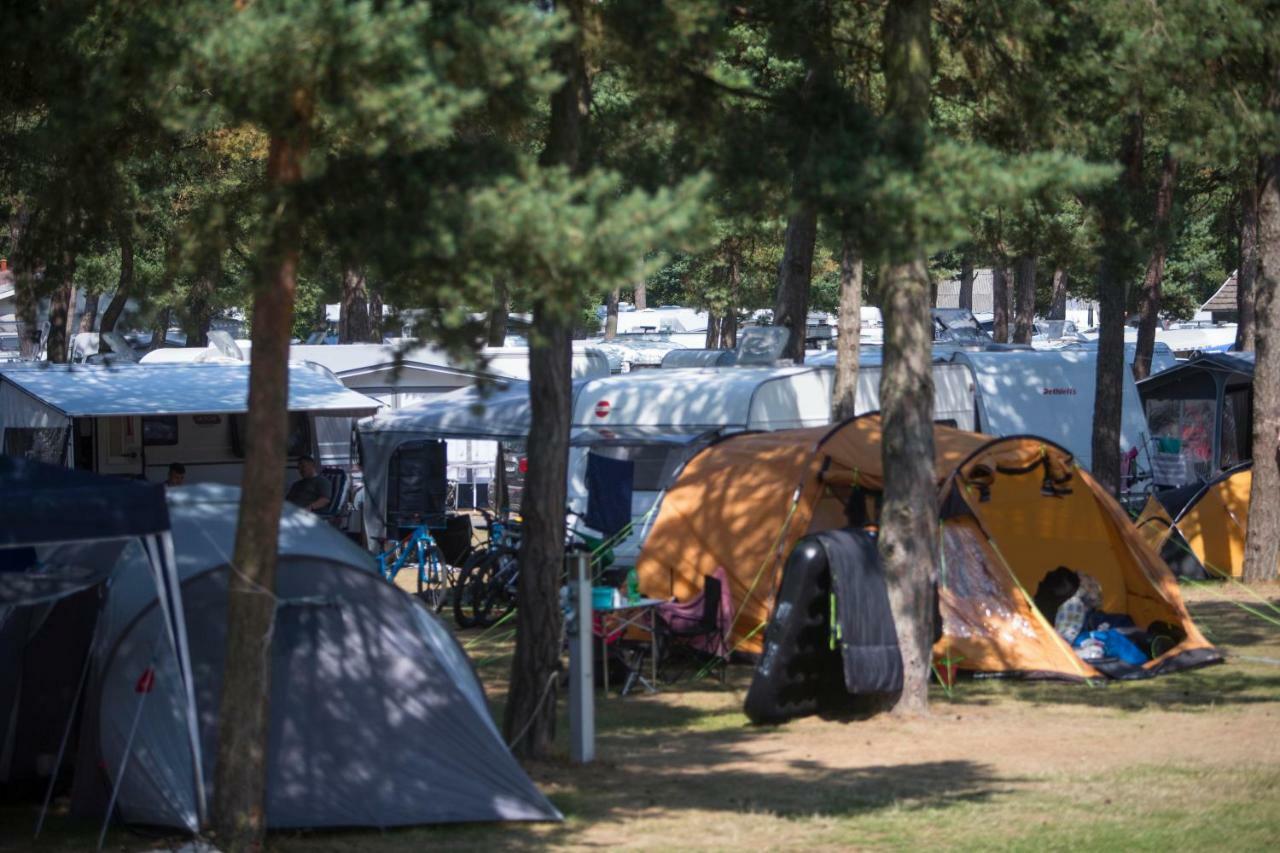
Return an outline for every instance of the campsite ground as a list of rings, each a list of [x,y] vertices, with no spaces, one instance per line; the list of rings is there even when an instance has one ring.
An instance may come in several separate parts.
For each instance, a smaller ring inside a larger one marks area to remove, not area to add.
[[[1187,589],[1193,612],[1205,633],[1231,656],[1228,664],[1148,681],[1100,687],[961,680],[949,696],[937,687],[928,719],[804,720],[778,727],[752,728],[740,711],[751,671],[736,666],[726,684],[685,682],[652,695],[598,701],[598,761],[585,769],[559,760],[532,768],[533,777],[567,816],[561,825],[493,825],[388,831],[273,835],[268,849],[293,853],[418,850],[428,846],[478,850],[498,847],[769,848],[917,848],[1062,850],[1199,848],[1275,849],[1280,823],[1280,627],[1241,609],[1259,603],[1242,587]],[[510,641],[500,629],[470,648],[500,714]],[[14,845],[32,810],[8,808],[0,819],[0,848],[26,849],[26,840]],[[60,820],[43,849],[83,849],[93,836]],[[112,849],[151,849],[158,843],[118,831]],[[1262,592],[1280,608],[1280,586],[1271,586]]]

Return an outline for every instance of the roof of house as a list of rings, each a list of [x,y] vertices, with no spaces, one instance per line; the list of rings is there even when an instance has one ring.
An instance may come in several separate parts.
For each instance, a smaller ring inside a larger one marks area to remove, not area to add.
[[[1236,311],[1238,307],[1237,300],[1237,272],[1233,271],[1216,292],[1200,307],[1200,311],[1221,312]]]
[[[993,271],[989,269],[979,269],[974,271],[972,302],[971,311],[975,314],[990,314],[994,312],[993,289]],[[938,282],[936,308],[960,308],[959,300],[960,282],[959,278]]]

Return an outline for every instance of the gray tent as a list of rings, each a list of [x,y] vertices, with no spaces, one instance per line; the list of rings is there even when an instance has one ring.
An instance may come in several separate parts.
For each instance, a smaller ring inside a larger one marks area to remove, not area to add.
[[[178,758],[168,784],[186,790],[189,807],[175,826],[195,831],[203,818],[203,778],[192,673],[188,656],[181,593],[163,487],[46,465],[27,458],[4,456],[0,458],[0,784],[8,790],[44,795],[45,810],[67,764],[87,765],[103,784],[102,814],[110,813],[107,797],[113,790],[83,741],[74,738],[76,716],[92,692],[84,689],[94,659],[103,651],[95,625],[112,590],[123,584],[145,592],[157,615],[148,629],[146,654],[140,659],[138,688],[116,696],[113,719],[121,724],[113,734],[114,750],[102,769],[114,779],[129,778],[128,765],[143,759],[141,741],[131,736],[151,691],[146,687],[161,678],[169,697],[167,748]]]
[[[501,740],[470,662],[449,631],[418,601],[378,577],[370,556],[314,515],[287,506],[280,533],[268,765],[267,824],[270,828],[406,825],[461,821],[561,819],[559,813],[532,784]],[[206,784],[211,787],[217,734],[217,711],[225,649],[225,606],[240,490],[205,484],[170,490],[169,508],[189,637]],[[82,737],[96,741],[109,767],[121,748],[136,703],[129,703],[148,664],[161,615],[153,588],[125,578],[112,591],[99,623],[99,653]],[[121,786],[118,805],[126,821],[166,826],[188,827],[196,809],[188,752],[182,749],[181,701],[161,672],[143,709],[133,759]],[[78,784],[72,808],[90,808],[101,792]]]

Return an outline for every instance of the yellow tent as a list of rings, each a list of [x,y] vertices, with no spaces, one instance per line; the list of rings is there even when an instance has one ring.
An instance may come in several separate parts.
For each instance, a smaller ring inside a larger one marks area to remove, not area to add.
[[[1244,463],[1225,471],[1207,483],[1167,491],[1150,497],[1136,523],[1143,538],[1158,552],[1177,575],[1194,578],[1215,577],[1238,577],[1242,575],[1252,477],[1251,463]]]
[[[944,634],[937,647],[964,669],[1074,678],[1099,675],[1076,655],[1033,605],[1031,595],[1046,574],[1060,565],[1089,572],[1101,583],[1106,612],[1129,614],[1140,627],[1165,621],[1184,637],[1177,646],[1146,665],[1155,672],[1221,660],[1190,619],[1171,571],[1137,532],[1122,509],[1059,446],[1033,437],[997,438],[937,426],[935,440],[943,564],[939,582]],[[738,650],[758,654],[787,556],[802,536],[845,525],[844,507],[857,488],[872,496],[882,488],[880,417],[868,414],[833,427],[735,435],[710,446],[691,460],[668,492],[636,566],[641,590],[650,597],[686,599],[698,593],[705,577],[723,565],[736,608],[731,638]],[[1047,478],[1065,483],[1054,497],[1041,493]]]

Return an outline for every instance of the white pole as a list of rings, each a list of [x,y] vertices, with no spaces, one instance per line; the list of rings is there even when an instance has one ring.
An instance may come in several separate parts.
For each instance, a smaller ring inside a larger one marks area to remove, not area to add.
[[[566,556],[570,581],[570,602],[573,614],[568,627],[570,654],[570,750],[572,762],[586,764],[594,759],[593,645],[591,579],[589,555],[584,551],[575,551]]]

